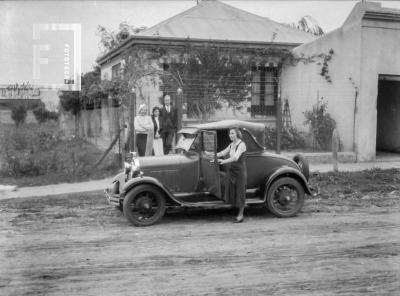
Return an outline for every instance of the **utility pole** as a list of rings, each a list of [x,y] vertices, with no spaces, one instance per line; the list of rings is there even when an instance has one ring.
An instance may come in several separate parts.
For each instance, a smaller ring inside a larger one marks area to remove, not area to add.
[[[131,152],[135,150],[134,136],[134,121],[136,102],[136,91],[134,87],[133,86],[130,96],[130,101],[129,120],[129,152]]]
[[[338,171],[338,154],[340,141],[338,132],[336,128],[335,128],[332,134],[332,153],[333,167],[333,171],[336,172]]]
[[[177,108],[177,130],[179,131],[182,127],[182,115],[183,97],[183,92],[181,88],[178,88],[177,91],[177,102],[176,100]]]
[[[282,119],[281,100],[281,94],[280,75],[279,70],[277,70],[277,76],[276,78],[278,91],[277,92],[277,99],[276,104],[277,102],[276,109],[276,131],[277,137],[276,146],[276,153],[279,154],[281,153],[281,139],[282,123]]]

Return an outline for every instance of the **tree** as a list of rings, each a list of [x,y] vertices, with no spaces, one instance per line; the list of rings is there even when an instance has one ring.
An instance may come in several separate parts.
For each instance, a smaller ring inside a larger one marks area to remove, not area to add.
[[[307,16],[303,16],[298,22],[298,23],[296,27],[301,30],[312,34],[318,36],[324,35],[324,31],[323,30],[319,25],[317,21],[312,17],[309,15],[305,15]]]
[[[302,31],[318,36],[324,35],[325,34],[323,30],[319,25],[317,21],[311,16],[310,15],[306,15],[301,18],[297,23],[289,23],[283,24],[291,28],[295,28]]]
[[[79,115],[81,109],[83,108],[85,104],[89,104],[93,103],[95,99],[100,98],[106,95],[100,88],[101,81],[100,76],[100,67],[96,66],[93,70],[82,75],[81,82],[81,91],[61,91],[60,98],[60,102],[63,109],[68,112],[76,116]]]
[[[74,117],[75,121],[75,133],[78,133],[79,127],[79,119],[80,113],[82,106],[81,96],[80,91],[61,91],[61,93],[59,97],[60,99],[60,103],[63,109],[64,110],[71,113]]]
[[[118,29],[113,31],[103,26],[99,25],[97,29],[97,33],[100,37],[99,48],[102,53],[109,51],[115,48],[122,42],[127,39],[132,35],[136,34],[146,29],[144,26],[137,28],[131,25],[126,22],[121,22]]]
[[[81,99],[81,95],[79,91],[61,91],[60,98],[60,103],[63,109],[64,110],[71,113],[73,115],[78,115],[81,109],[82,105]]]
[[[37,106],[37,107],[33,109],[33,113],[35,117],[38,122],[43,123],[49,120],[58,120],[58,113],[56,112],[47,110],[44,104],[42,103]]]
[[[14,104],[11,109],[11,117],[15,123],[17,128],[20,124],[24,123],[27,115],[27,108],[25,104],[23,103],[17,103],[19,104]]]
[[[81,83],[81,99],[83,104],[88,105],[101,104],[101,99],[107,96],[107,92],[102,89],[101,84],[101,74],[100,67],[96,65],[92,71],[86,73],[82,76]]]

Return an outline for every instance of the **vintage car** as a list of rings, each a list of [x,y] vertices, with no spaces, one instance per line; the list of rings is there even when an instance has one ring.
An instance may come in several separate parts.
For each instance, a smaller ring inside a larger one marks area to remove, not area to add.
[[[216,153],[229,145],[229,128],[236,127],[240,129],[247,148],[247,170],[248,174],[246,200],[246,205],[253,205],[266,206],[274,214],[279,217],[290,217],[295,215],[301,210],[304,203],[305,194],[311,194],[308,182],[308,162],[300,155],[296,155],[293,160],[267,151],[259,142],[263,142],[265,127],[261,124],[235,120],[226,120],[211,123],[199,124],[182,128],[178,133],[178,141],[176,147],[176,153],[163,156],[136,157],[136,153],[130,152],[130,160],[126,162],[124,171],[116,176],[105,192],[107,200],[121,210],[129,221],[135,226],[149,226],[159,221],[164,215],[167,207],[201,207],[205,208],[230,207],[222,199],[224,179],[226,175],[226,166],[218,164]]]

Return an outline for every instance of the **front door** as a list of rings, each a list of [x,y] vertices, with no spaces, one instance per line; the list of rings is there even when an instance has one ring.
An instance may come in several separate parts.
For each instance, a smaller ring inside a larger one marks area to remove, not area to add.
[[[203,184],[203,190],[212,194],[217,198],[221,198],[221,189],[219,171],[219,165],[217,161],[217,137],[216,132],[212,131],[201,131],[201,154],[200,158],[201,170],[201,180]]]

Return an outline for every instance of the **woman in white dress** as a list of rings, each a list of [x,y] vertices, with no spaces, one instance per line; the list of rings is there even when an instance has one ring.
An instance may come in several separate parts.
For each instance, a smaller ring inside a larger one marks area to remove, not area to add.
[[[154,127],[154,134],[153,147],[154,155],[157,156],[164,155],[163,148],[163,141],[160,135],[162,127],[160,125],[161,121],[159,119],[160,112],[160,108],[158,107],[154,107],[152,111],[152,119]]]
[[[151,117],[147,113],[147,108],[146,104],[141,104],[138,109],[138,114],[135,118],[134,121],[135,137],[135,141],[137,148],[139,156],[151,155],[151,149],[148,148],[150,142],[152,147],[153,136],[153,132],[154,126]]]

